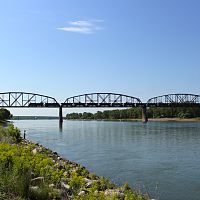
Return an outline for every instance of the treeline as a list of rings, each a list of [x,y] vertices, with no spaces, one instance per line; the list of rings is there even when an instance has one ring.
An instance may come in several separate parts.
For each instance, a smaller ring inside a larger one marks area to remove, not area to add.
[[[113,110],[98,111],[95,113],[86,112],[82,113],[71,113],[66,115],[67,120],[68,119],[93,119],[95,120],[108,119],[141,119],[142,117],[142,112],[141,108],[129,108],[131,109]],[[200,108],[196,107],[186,108],[187,107],[167,108],[158,108],[152,107],[148,109],[148,117],[151,118],[195,118],[200,117]]]

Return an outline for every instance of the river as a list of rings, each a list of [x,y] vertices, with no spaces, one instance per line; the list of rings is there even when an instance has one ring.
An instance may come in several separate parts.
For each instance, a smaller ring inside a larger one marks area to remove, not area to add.
[[[200,122],[149,122],[146,124],[139,122],[122,122],[100,121],[64,121],[62,131],[60,131],[58,120],[15,120],[14,125],[21,129],[22,133],[26,129],[27,138],[31,140],[39,143],[57,152],[63,157],[76,162],[86,167],[91,172],[93,172],[100,176],[105,176],[118,185],[128,182],[131,186],[144,192],[148,192],[151,196],[160,200],[200,200]]]

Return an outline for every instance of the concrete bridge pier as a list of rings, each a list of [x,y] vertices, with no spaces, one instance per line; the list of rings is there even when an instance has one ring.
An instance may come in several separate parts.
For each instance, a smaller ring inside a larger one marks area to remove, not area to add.
[[[142,108],[142,122],[147,123],[148,121],[148,116],[147,109],[146,105],[143,105]]]
[[[63,121],[62,107],[61,105],[59,108],[59,122],[62,123]]]

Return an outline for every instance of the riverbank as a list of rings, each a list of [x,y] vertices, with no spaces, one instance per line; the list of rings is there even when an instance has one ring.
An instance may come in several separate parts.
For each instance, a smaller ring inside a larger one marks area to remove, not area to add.
[[[172,122],[200,122],[200,118],[149,118],[148,121],[153,122],[169,122],[167,121]],[[140,122],[143,120],[141,119],[67,119],[65,120],[80,121],[118,121],[116,122],[123,121],[127,121]]]
[[[83,166],[62,158],[56,153],[38,144],[36,144],[28,140],[25,140],[20,137],[19,130],[12,125],[7,128],[1,128],[0,133],[0,149],[1,153],[0,158],[0,199],[43,199],[123,199],[121,200],[129,199],[138,199],[145,200],[149,199],[148,195],[142,195],[138,192],[133,190],[126,183],[123,187],[118,187],[109,181],[109,180],[91,173],[86,169]]]
[[[168,122],[166,121],[173,122],[200,122],[200,118],[151,118],[147,120],[151,121],[155,121],[156,123],[156,121],[161,122]]]

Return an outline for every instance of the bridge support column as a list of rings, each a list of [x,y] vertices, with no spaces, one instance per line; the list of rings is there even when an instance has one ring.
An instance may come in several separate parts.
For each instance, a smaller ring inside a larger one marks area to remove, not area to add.
[[[59,108],[59,122],[62,123],[63,121],[62,107],[61,105]]]
[[[148,117],[147,108],[145,104],[143,107],[142,105],[142,122],[147,123],[148,121]]]

